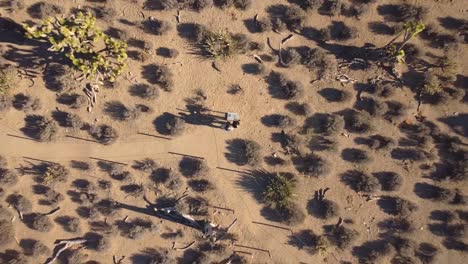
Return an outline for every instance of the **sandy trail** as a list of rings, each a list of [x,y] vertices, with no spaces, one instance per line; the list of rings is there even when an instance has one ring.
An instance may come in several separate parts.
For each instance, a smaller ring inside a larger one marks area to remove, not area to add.
[[[21,160],[34,161],[34,159],[66,164],[71,160],[86,160],[92,162],[101,159],[118,162],[131,165],[135,159],[150,158],[161,161],[181,158],[181,154],[189,155],[204,158],[213,170],[212,175],[213,180],[221,191],[220,194],[228,207],[235,210],[235,217],[239,219],[237,228],[241,236],[239,244],[267,249],[274,247],[271,253],[272,260],[284,263],[296,263],[304,259],[297,255],[297,251],[287,245],[289,231],[253,224],[253,221],[275,224],[264,220],[260,213],[261,206],[252,199],[252,194],[242,188],[239,183],[242,174],[234,171],[243,171],[247,169],[228,162],[225,158],[224,153],[226,139],[236,138],[236,131],[228,133],[223,130],[210,127],[202,126],[188,134],[177,138],[167,139],[146,135],[137,134],[126,136],[121,136],[114,144],[107,146],[81,139],[63,137],[56,142],[48,143],[38,142],[25,136],[20,132],[0,122],[0,140],[2,144],[0,154],[16,160],[21,164]],[[255,257],[261,259],[268,258],[268,254],[263,252],[256,252]]]

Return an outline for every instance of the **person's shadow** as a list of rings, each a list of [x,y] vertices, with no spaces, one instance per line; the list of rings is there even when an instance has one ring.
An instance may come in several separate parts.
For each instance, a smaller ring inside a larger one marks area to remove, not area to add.
[[[207,126],[215,128],[222,128],[226,122],[224,116],[218,116],[207,113],[207,109],[202,106],[196,105],[186,105],[187,110],[183,110],[178,113],[180,117],[184,119],[186,123],[190,124],[197,125]]]

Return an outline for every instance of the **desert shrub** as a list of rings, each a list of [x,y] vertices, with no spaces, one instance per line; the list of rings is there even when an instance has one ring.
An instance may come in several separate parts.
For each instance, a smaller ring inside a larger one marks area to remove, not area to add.
[[[335,217],[339,212],[339,207],[337,203],[333,201],[324,198],[325,193],[321,194],[322,190],[318,190],[320,191],[315,191],[315,193],[313,199],[309,200],[308,205],[308,210],[311,215],[317,218],[322,219],[329,219]]]
[[[13,105],[17,110],[21,110],[27,112],[35,111],[41,109],[41,104],[39,98],[28,96],[22,93],[21,93],[14,95]]]
[[[96,16],[101,19],[108,23],[113,21],[118,16],[118,12],[113,6],[105,5],[104,7],[97,9]],[[122,39],[124,38],[120,39],[125,41],[128,39]]]
[[[276,212],[279,216],[281,221],[289,225],[296,225],[301,224],[305,221],[306,216],[301,206],[294,202],[290,202],[286,207],[283,207],[276,209]]]
[[[358,232],[352,229],[348,228],[343,225],[327,225],[329,226],[324,226],[324,234],[331,244],[342,250],[347,248],[352,245],[352,243],[356,240],[358,236]]]
[[[101,143],[105,145],[109,145],[113,143],[117,140],[118,136],[118,134],[116,130],[110,126],[108,125],[100,125],[96,126],[92,126],[89,131],[90,135]]]
[[[224,9],[225,8],[235,7],[235,8],[243,10],[248,10],[246,9],[250,8],[252,1],[250,0],[217,0],[216,3],[218,6]]]
[[[331,1],[326,1],[323,5],[321,9],[321,12],[329,16],[335,16],[341,14],[345,7],[345,4],[343,0],[329,0]]]
[[[90,193],[94,193],[96,190],[96,186],[91,182],[85,179],[77,179],[73,181],[71,185],[80,191]]]
[[[374,128],[371,124],[371,117],[365,112],[350,111],[349,115],[345,116],[345,127],[349,132],[358,133],[366,133],[372,130]]]
[[[26,6],[24,0],[7,0],[5,4],[6,4],[6,6],[10,12],[17,12],[24,9]]]
[[[142,160],[138,160],[134,161],[134,165],[131,167],[137,170],[148,172],[150,172],[157,169],[158,165],[154,160],[149,158],[146,158]]]
[[[57,124],[53,119],[46,117],[35,115],[29,115],[25,117],[26,125],[22,130],[31,136],[36,139],[43,142],[50,142],[56,140],[58,136],[58,132],[59,128]]]
[[[183,214],[187,214],[197,216],[204,216],[208,215],[208,201],[205,199],[201,197],[197,196],[198,197],[188,197],[181,202],[177,202],[176,208],[179,212]]]
[[[206,177],[209,172],[209,168],[207,164],[204,160],[192,158],[185,157],[180,161],[179,166],[179,170],[183,176],[187,177],[192,178]]]
[[[119,188],[128,196],[141,198],[144,194],[144,188],[142,185],[134,184],[130,184],[122,186]]]
[[[243,64],[242,67],[243,71],[246,73],[254,75],[263,75],[266,71],[266,69],[264,65],[259,63],[249,63],[247,64]]]
[[[11,204],[15,208],[23,213],[27,213],[31,212],[32,208],[32,205],[30,201],[22,195],[20,194],[11,194],[6,198],[7,203]]]
[[[60,193],[59,193],[52,189],[48,189],[44,194],[44,199],[39,200],[39,203],[42,205],[56,206],[57,205],[65,199],[63,195]]]
[[[321,136],[311,136],[308,144],[311,151],[336,151],[338,147],[338,141],[334,140],[333,138]]]
[[[281,50],[281,62],[283,66],[288,67],[300,63],[302,57],[301,56],[297,49],[293,48],[288,48]]]
[[[261,153],[262,149],[260,145],[257,142],[249,140],[244,140],[244,144],[242,147],[243,154],[245,159],[246,163],[247,164],[251,166],[258,166],[261,162]]]
[[[311,230],[302,230],[297,233],[293,233],[290,238],[290,243],[302,249],[303,248],[308,254],[314,255],[318,253],[322,254],[328,251],[329,243],[325,236],[317,235]]]
[[[324,158],[312,153],[299,156],[293,158],[293,163],[295,166],[296,170],[302,173],[306,176],[313,177],[324,177],[328,175],[330,171],[329,163]]]
[[[358,19],[359,20],[360,19],[369,12],[370,8],[369,9],[369,5],[365,4],[350,4],[352,5],[348,5],[345,10],[342,10],[342,13],[346,14],[345,15],[354,17]]]
[[[290,117],[285,115],[273,114],[274,115],[269,115],[262,117],[262,123],[267,126],[272,126],[282,128],[286,128],[295,126],[296,122],[296,120]]]
[[[27,11],[32,18],[39,19],[43,19],[65,13],[64,7],[53,4],[45,2],[39,2],[30,6]]]
[[[333,20],[332,25],[329,26],[328,30],[330,31],[330,35],[331,39],[339,41],[344,41],[352,39],[355,39],[358,35],[358,33],[357,28],[353,27],[346,26],[344,22],[340,22],[334,21]]]
[[[310,132],[327,136],[331,136],[340,134],[344,130],[345,124],[343,117],[335,114],[323,113],[317,113],[307,119],[304,126],[305,130],[309,133]]]
[[[270,84],[270,89],[278,98],[290,100],[293,99],[301,99],[304,95],[304,90],[303,86],[300,82],[288,80],[283,74],[278,72],[272,71],[268,77],[268,80]]]
[[[226,59],[233,56],[237,54],[241,54],[246,52],[248,48],[248,41],[247,37],[243,34],[233,34],[227,31],[205,31],[200,42],[199,40],[200,53],[204,56],[215,59]]]
[[[329,102],[345,102],[350,100],[351,99],[351,95],[348,91],[339,89],[331,88],[325,88],[321,90],[320,89],[319,94],[323,97]]]
[[[416,183],[414,187],[414,191],[419,198],[431,200],[437,202],[447,202],[449,203],[454,201],[456,194],[454,191],[433,185],[426,183]]]
[[[408,219],[399,217],[394,217],[396,218],[389,218],[381,221],[377,223],[378,228],[387,233],[387,234],[398,233],[408,233],[413,232],[414,228],[412,224]],[[400,243],[401,247],[405,243]],[[397,241],[400,242],[402,241]]]
[[[279,17],[275,17],[271,19],[272,27],[273,31],[277,32],[281,32],[286,29],[287,26],[286,25],[284,21]]]
[[[55,217],[55,222],[59,224],[63,227],[64,231],[71,233],[78,233],[80,230],[80,223],[79,219],[75,217],[65,216],[60,216],[56,218]]]
[[[270,18],[260,18],[262,19],[258,19],[257,22],[256,26],[257,32],[264,33],[262,32],[267,32],[271,31],[273,26]]]
[[[372,241],[368,241],[359,246],[353,248],[352,253],[359,259],[359,263],[367,264],[368,263],[379,263],[383,261],[384,257],[392,254],[395,250],[391,244],[384,240],[376,240]]]
[[[409,215],[417,210],[417,206],[411,202],[402,198],[398,197],[390,196],[382,196],[377,202],[378,205],[385,213],[396,216],[405,217],[409,216]]]
[[[297,7],[293,6],[287,6],[285,9],[284,15],[282,18],[283,22],[285,23],[289,30],[294,31],[301,31],[304,25],[306,16],[304,12],[304,11]]]
[[[71,108],[75,109],[79,109],[84,106],[87,105],[87,100],[85,96],[81,94],[71,93],[73,94],[65,93],[61,93],[57,99],[58,102],[64,104],[68,105]]]
[[[48,216],[41,214],[34,213],[30,215],[30,219],[31,218],[29,225],[30,228],[36,230],[40,232],[47,232],[51,231],[54,226],[52,222],[49,218]]]
[[[294,191],[295,187],[295,179],[288,174],[286,175],[279,173],[270,173],[263,170],[262,177],[262,181],[265,181],[265,186],[262,192],[262,198],[265,203],[272,208],[277,209],[288,207]]]
[[[137,84],[130,87],[130,94],[134,96],[137,96],[143,99],[149,100],[153,100],[159,97],[159,91],[157,87],[148,85],[146,84]]]
[[[298,5],[303,9],[307,11],[311,11],[319,9],[323,4],[324,2],[324,0],[300,0],[293,2]]]
[[[302,63],[308,68],[314,71],[318,77],[319,80],[325,77],[335,71],[337,64],[336,59],[328,55],[323,49],[317,48],[309,48],[304,51],[302,58]]]
[[[185,120],[180,117],[174,116],[171,119],[167,120],[166,124],[165,122],[165,128],[168,132],[168,134],[174,136],[178,136],[182,135],[186,128],[186,124]]]
[[[427,8],[419,6],[415,6],[410,4],[403,4],[397,6],[392,14],[393,15],[393,19],[399,22],[419,21],[423,21],[425,18],[428,12]]]
[[[13,186],[18,182],[18,178],[17,174],[13,171],[6,169],[4,169],[0,167],[0,185],[4,186],[5,187],[9,187]]]
[[[81,81],[77,81],[75,76],[76,72],[72,67],[65,65],[53,63],[45,70],[45,75],[46,87],[54,91],[61,92],[71,92],[82,87],[84,83]]]
[[[356,163],[360,164],[367,163],[371,161],[371,159],[367,153],[367,152],[361,149],[353,148],[345,148],[344,150],[343,148],[341,155],[343,159],[344,160],[352,163]]]
[[[384,98],[386,98],[391,97],[394,93],[395,95],[395,89],[397,89],[390,84],[392,83],[388,83],[378,82],[374,85],[373,86],[373,92],[376,96]]]
[[[82,120],[81,121],[81,117],[76,114],[70,113],[65,113],[64,120],[64,124],[67,128],[68,127],[75,129],[80,129],[82,128],[84,124]]]
[[[12,106],[12,102],[11,98],[8,97],[3,95],[0,95],[0,112],[3,112],[9,110]]]
[[[53,164],[48,164],[44,173],[41,177],[41,183],[48,185],[66,181],[69,175],[69,171],[67,168],[60,164],[56,163],[51,163]]]
[[[51,250],[40,241],[31,239],[21,239],[20,243],[20,247],[23,249],[23,253],[28,256],[37,257],[48,255],[51,253]]]
[[[172,28],[172,26],[169,22],[150,17],[150,19],[143,21],[142,24],[143,28],[147,33],[157,35],[164,35],[168,33]]]
[[[99,212],[97,208],[91,207],[81,206],[76,209],[77,214],[81,217],[87,219],[95,219],[99,217]]]
[[[14,240],[15,230],[15,229],[11,221],[2,219],[0,219],[0,246],[2,246],[11,242]]]
[[[128,107],[121,103],[122,102],[114,101],[109,101],[111,102],[106,102],[104,106],[104,112],[111,117],[116,120],[121,121],[132,121],[137,120],[141,113],[137,107]]]
[[[382,191],[395,191],[399,190],[403,183],[403,177],[399,174],[395,172],[384,171],[382,172],[374,173],[374,176],[379,180],[381,187]]]
[[[296,115],[307,116],[311,114],[312,112],[312,110],[309,104],[305,103],[294,102],[290,102],[285,105],[285,108],[291,112]]]
[[[373,193],[379,189],[379,183],[377,179],[362,171],[358,170],[349,170],[341,174],[341,181],[353,190],[357,192],[369,193]]]
[[[89,232],[84,235],[84,236],[87,240],[85,244],[86,248],[95,251],[100,252],[107,251],[110,247],[111,242],[109,238],[98,233],[93,232]]]
[[[214,184],[212,182],[205,179],[200,179],[198,180],[190,180],[188,183],[189,187],[196,192],[202,192],[202,193],[207,191],[214,190],[215,188]]]
[[[162,89],[168,92],[172,91],[173,89],[174,84],[173,79],[173,75],[169,68],[167,66],[163,65],[153,64],[151,64],[144,67],[144,71],[143,75],[149,76],[147,78],[150,83],[159,85]]]
[[[388,121],[392,123],[397,123],[404,119],[408,114],[408,110],[406,106],[400,102],[391,100],[393,101],[387,101],[388,111],[385,113],[384,118]]]
[[[433,263],[435,262],[437,258],[437,254],[439,253],[439,249],[433,245],[432,244],[423,242],[424,243],[420,243],[418,248],[415,252],[415,256],[421,260],[424,264],[428,264]]]
[[[19,80],[19,73],[16,67],[12,65],[9,64],[3,65],[4,64],[0,65],[0,95],[5,94],[17,84]],[[2,24],[1,26],[2,26],[6,27],[7,26]]]
[[[95,204],[95,210],[96,208],[98,212],[105,216],[113,216],[117,215],[119,210],[120,210],[119,203],[115,201],[108,199],[102,199]]]
[[[181,175],[174,170],[169,169],[165,168],[160,168],[154,171],[153,171],[150,177],[155,183],[161,183],[167,188],[171,190],[177,190],[181,188],[183,184],[183,181]]]
[[[359,100],[355,103],[355,107],[356,109],[365,111],[370,114],[368,115],[375,116],[382,116],[388,112],[388,107],[386,103],[383,103],[370,97],[361,97],[361,100]]]
[[[179,53],[180,52],[176,49],[172,48],[161,47],[157,49],[157,54],[163,57],[168,58],[174,58],[178,57]]]
[[[383,136],[376,134],[372,135],[367,138],[365,138],[359,137],[355,139],[355,142],[359,144],[363,144],[373,150],[383,151],[387,151],[395,146],[395,140],[389,137]]]

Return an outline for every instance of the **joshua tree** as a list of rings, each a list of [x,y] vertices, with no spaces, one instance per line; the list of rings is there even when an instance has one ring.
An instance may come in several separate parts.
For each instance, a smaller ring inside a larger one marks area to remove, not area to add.
[[[421,22],[411,21],[412,22],[407,22],[403,24],[403,30],[399,33],[386,45],[382,49],[385,53],[385,59],[394,62],[400,63],[404,63],[405,53],[403,49],[406,44],[414,37],[425,29],[425,25]],[[403,40],[398,45],[394,44],[397,39],[403,35]]]

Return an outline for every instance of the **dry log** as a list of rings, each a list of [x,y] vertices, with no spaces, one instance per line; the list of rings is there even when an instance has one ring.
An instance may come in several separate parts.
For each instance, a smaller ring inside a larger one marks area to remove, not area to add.
[[[75,239],[73,240],[56,240],[54,244],[56,245],[54,251],[53,255],[47,260],[46,260],[45,264],[50,264],[55,262],[61,253],[71,246],[80,245],[81,245],[87,242],[87,239]]]

